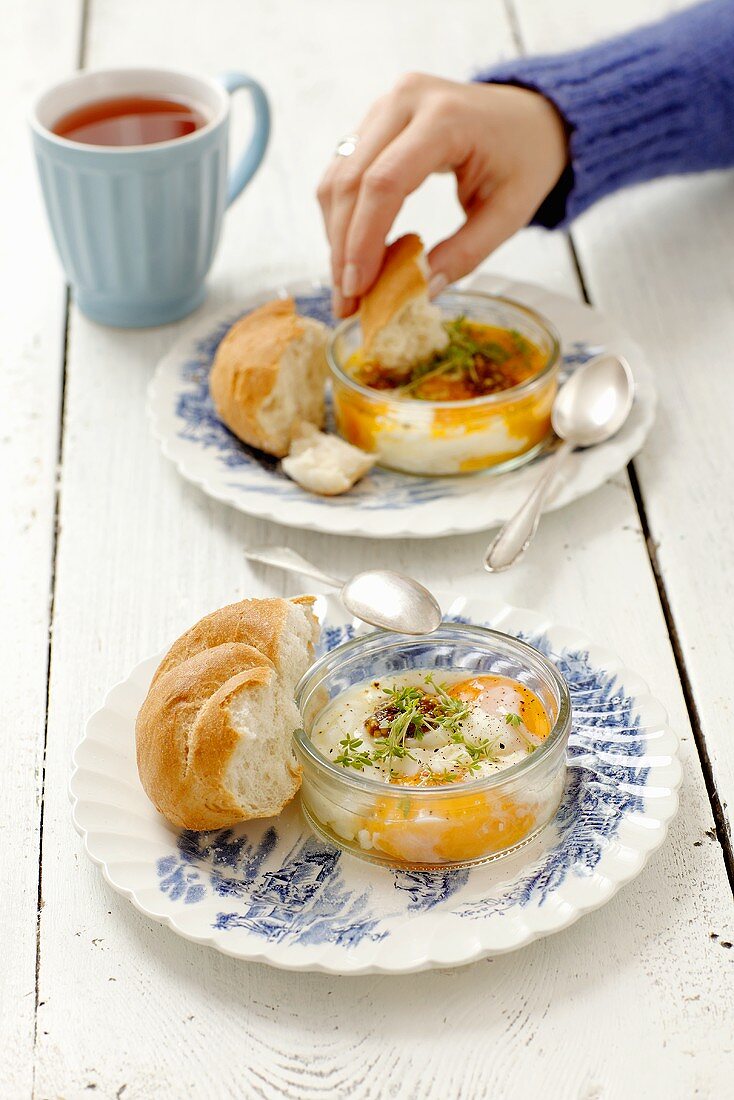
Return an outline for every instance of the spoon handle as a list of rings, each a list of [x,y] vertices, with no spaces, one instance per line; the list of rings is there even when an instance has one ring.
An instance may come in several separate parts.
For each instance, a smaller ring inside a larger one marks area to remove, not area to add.
[[[521,507],[502,527],[487,549],[484,561],[484,568],[489,572],[500,572],[509,568],[522,557],[529,546],[537,530],[543,505],[556,478],[558,471],[574,448],[569,442],[562,442],[547,463],[546,469],[536,486]]]
[[[269,546],[246,548],[243,555],[249,560],[261,563],[317,580],[328,586],[341,589],[344,582],[324,572],[316,566],[288,547]]]

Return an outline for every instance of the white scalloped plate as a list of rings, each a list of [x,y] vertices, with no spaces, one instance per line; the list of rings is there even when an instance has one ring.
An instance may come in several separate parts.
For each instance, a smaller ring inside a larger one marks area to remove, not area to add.
[[[641,679],[611,653],[591,643],[587,636],[534,613],[463,597],[445,600],[446,617],[490,625],[535,643],[558,665],[569,683],[574,709],[566,790],[556,818],[534,841],[512,856],[476,868],[426,873],[395,871],[359,860],[315,838],[301,818],[297,802],[276,819],[203,834],[176,831],[159,816],[142,791],[135,765],[134,723],[159,657],[146,660],[110,692],[102,708],[91,717],[76,753],[70,785],[74,823],[92,860],[100,866],[107,881],[142,912],[191,940],[209,945],[229,955],[289,969],[341,973],[397,973],[462,964],[515,949],[565,927],[610,899],[620,886],[636,877],[653,851],[661,845],[678,804],[677,791],[681,777],[676,734],[668,727],[666,712]],[[324,646],[332,647],[351,635],[355,626],[334,597],[318,598]]]
[[[243,445],[218,420],[208,394],[208,375],[219,341],[235,319],[269,298],[293,295],[300,311],[332,324],[327,287],[313,281],[269,289],[222,313],[207,318],[169,352],[159,364],[149,387],[148,409],[154,435],[182,475],[216,499],[250,514],[289,526],[363,537],[433,537],[489,529],[513,515],[537,480],[544,456],[516,471],[500,475],[482,473],[468,476],[423,478],[376,469],[345,496],[327,499],[305,492],[282,473],[277,462]],[[641,348],[616,325],[592,308],[538,286],[497,277],[479,276],[470,286],[520,300],[548,317],[561,333],[565,373],[606,348],[625,355],[631,365],[636,383],[635,404],[625,427],[608,443],[573,455],[549,509],[560,508],[597,488],[626,465],[643,444],[655,417],[656,394]]]

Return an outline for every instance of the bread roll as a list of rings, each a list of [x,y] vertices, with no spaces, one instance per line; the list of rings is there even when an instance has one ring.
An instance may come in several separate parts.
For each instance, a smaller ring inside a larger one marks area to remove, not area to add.
[[[324,420],[324,389],[326,373],[325,351],[327,328],[318,321],[297,315],[292,298],[269,302],[248,314],[232,326],[219,345],[209,379],[210,393],[218,415],[228,428],[245,443],[279,457],[288,454],[294,427],[301,419],[322,427]]]
[[[443,325],[441,311],[428,300],[428,268],[421,240],[416,234],[408,234],[395,241],[387,248],[381,271],[371,290],[361,300],[359,310],[364,349],[367,355],[388,369],[401,370],[428,359],[448,344],[448,336]]]
[[[290,740],[301,719],[293,697],[295,685],[310,665],[319,627],[312,610],[313,597],[290,599],[247,600],[228,606],[202,619],[173,644],[156,671],[136,723],[137,762],[142,785],[156,808],[174,825],[196,831],[223,828],[248,819],[275,816],[295,796],[302,780]]]
[[[302,423],[295,432],[290,453],[281,464],[286,474],[308,491],[327,496],[338,495],[350,489],[375,463],[376,457],[352,445],[336,436],[320,432],[310,424]]]

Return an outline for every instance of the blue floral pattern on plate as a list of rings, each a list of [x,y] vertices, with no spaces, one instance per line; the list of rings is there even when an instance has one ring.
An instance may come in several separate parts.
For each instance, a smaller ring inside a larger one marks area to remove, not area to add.
[[[568,680],[575,709],[566,788],[555,820],[528,844],[505,858],[469,869],[422,871],[389,868],[360,860],[313,836],[303,820],[297,798],[275,820],[255,821],[208,833],[179,832],[167,824],[145,797],[136,769],[133,725],[161,655],[143,661],[109,693],[103,706],[92,715],[75,753],[70,785],[73,819],[90,857],[102,867],[106,880],[145,913],[168,924],[179,935],[237,957],[299,970],[321,970],[333,973],[404,973],[428,967],[452,966],[517,948],[567,926],[583,914],[606,903],[618,887],[637,876],[651,852],[661,845],[677,808],[681,771],[678,740],[659,701],[650,695],[646,684],[611,653],[594,646],[584,634],[529,611],[495,606],[473,595],[446,598],[447,619],[485,623],[535,643],[557,663]],[[324,647],[332,648],[355,633],[337,598],[327,595],[317,600]]]
[[[378,929],[380,921],[369,913],[369,890],[357,891],[347,889],[339,869],[340,851],[310,835],[302,836],[293,847],[269,869],[263,870],[263,863],[276,850],[278,835],[271,827],[256,844],[228,829],[213,833],[181,832],[177,855],[158,860],[160,887],[173,900],[181,899],[186,904],[202,900],[209,889],[225,901],[237,901],[237,909],[218,912],[213,925],[220,930],[244,929],[271,942],[279,942],[295,935],[303,944],[335,943],[346,947],[365,938],[380,939],[386,934]]]
[[[215,412],[209,393],[209,374],[219,343],[232,324],[245,314],[239,311],[226,318],[195,343],[193,355],[182,362],[179,368],[179,386],[174,400],[178,437],[207,451],[214,451],[222,468],[238,475],[226,484],[232,489],[275,496],[284,501],[312,499],[282,473],[278,460],[245,445],[226,428]],[[355,508],[364,512],[405,509],[465,492],[462,479],[408,476],[376,468],[346,496],[330,498],[332,508]],[[330,307],[330,291],[324,287],[294,297],[299,313],[331,325],[335,324]],[[603,349],[602,345],[592,345],[578,339],[569,343],[564,354],[562,377]],[[263,470],[269,475],[263,479]]]
[[[265,832],[230,830],[201,834],[181,832],[176,851],[157,860],[158,888],[172,900],[186,906],[221,898],[212,927],[222,932],[238,928],[272,943],[333,944],[345,947],[389,937],[398,920],[451,904],[451,911],[465,921],[480,920],[534,904],[542,906],[569,876],[591,876],[627,815],[643,809],[649,769],[634,761],[646,751],[638,707],[615,675],[594,665],[587,650],[568,648],[556,653],[546,634],[520,635],[556,663],[568,683],[575,717],[569,745],[569,772],[565,793],[554,823],[554,838],[543,854],[495,893],[472,898],[472,882],[483,868],[424,872],[370,868],[372,874],[392,879],[394,906],[375,905],[372,884],[348,873],[355,861],[305,831],[292,844],[271,824]],[[321,644],[329,650],[353,635],[352,625],[326,625]]]

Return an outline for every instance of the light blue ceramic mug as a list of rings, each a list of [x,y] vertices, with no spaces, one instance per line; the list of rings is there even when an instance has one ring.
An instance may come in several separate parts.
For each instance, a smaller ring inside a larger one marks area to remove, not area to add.
[[[229,73],[217,80],[164,69],[118,69],[84,73],[52,87],[40,96],[31,113],[31,125],[44,198],[57,248],[80,309],[96,322],[125,327],[146,327],[176,320],[197,307],[205,297],[205,282],[218,243],[224,210],[245,188],[262,161],[269,137],[270,115],[266,94],[258,83],[242,73]],[[195,104],[207,120],[204,126],[183,137],[148,145],[110,146],[84,144],[56,135],[51,129],[65,114],[98,100],[139,95],[180,99]],[[250,145],[227,176],[230,94],[240,88],[250,91],[256,120]]]

